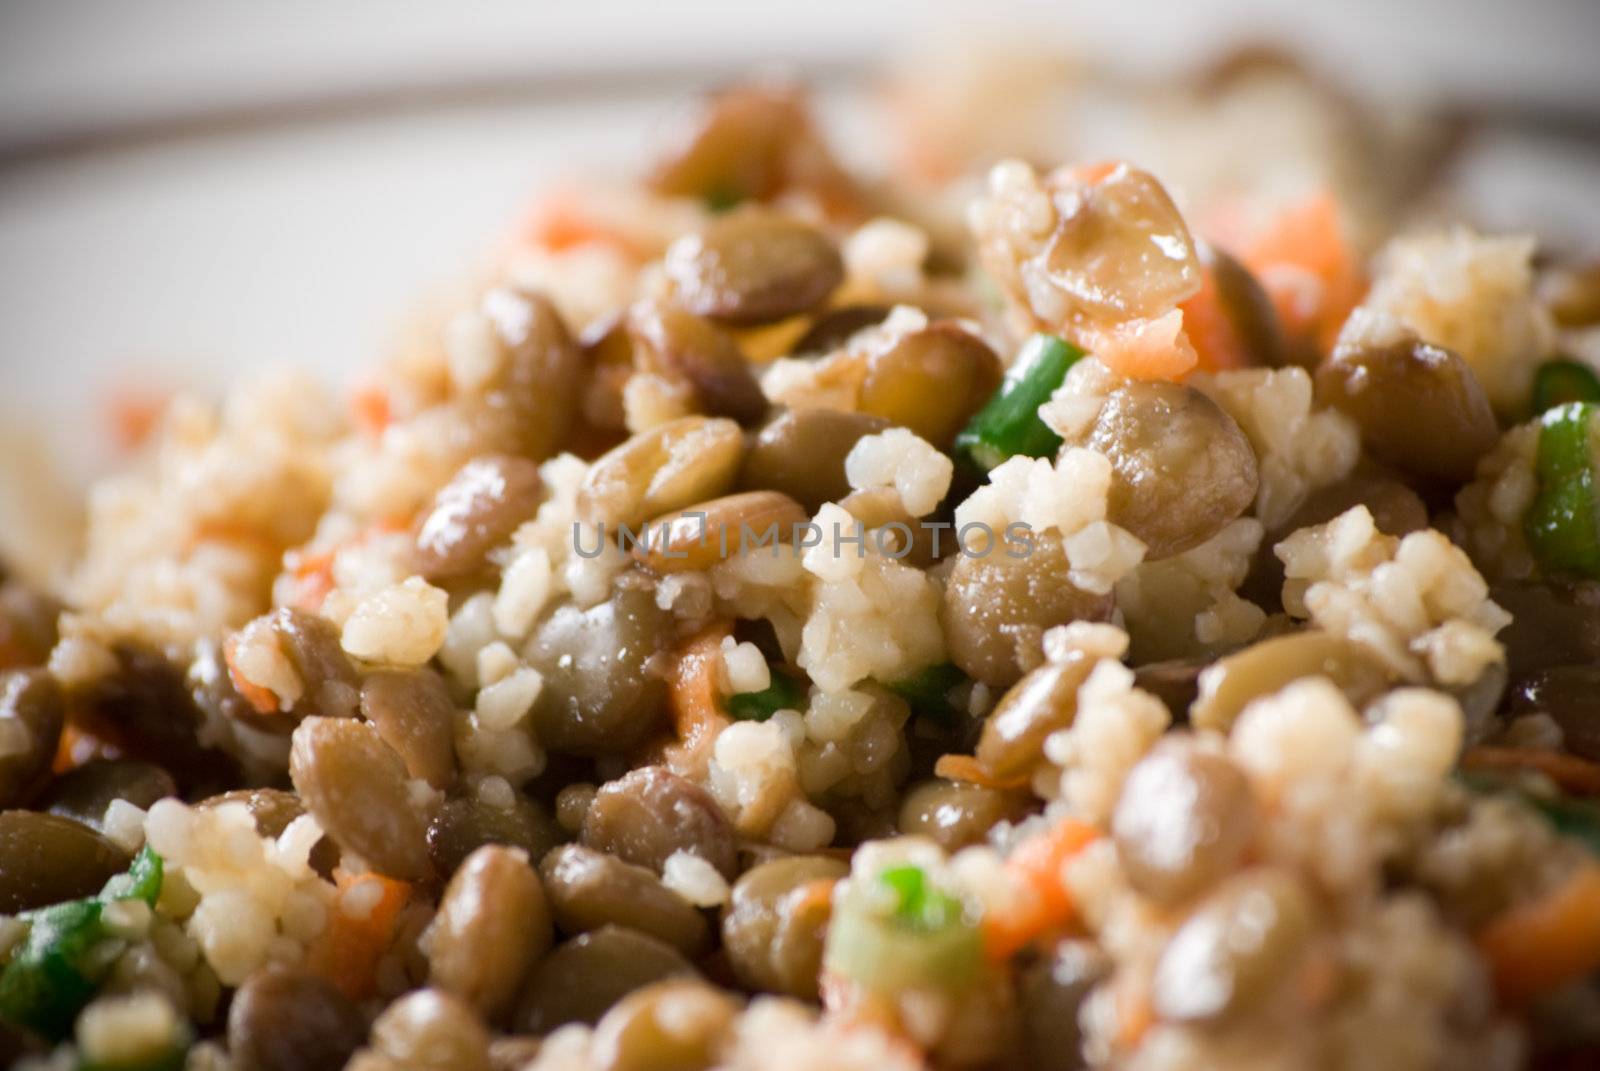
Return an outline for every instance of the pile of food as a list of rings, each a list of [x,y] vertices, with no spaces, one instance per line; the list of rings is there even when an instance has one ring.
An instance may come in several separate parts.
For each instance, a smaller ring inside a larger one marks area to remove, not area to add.
[[[949,148],[957,123],[903,113],[915,144],[891,179],[864,179],[840,163],[794,87],[756,82],[724,90],[636,183],[563,186],[541,197],[473,295],[346,394],[286,373],[239,385],[220,406],[176,397],[126,471],[93,487],[80,560],[51,590],[11,577],[0,601],[0,1052],[31,1069],[265,1071],[1027,1068],[1496,1068],[1590,1066],[1600,1047],[1600,346],[1600,273],[1461,226],[1397,227],[1373,246],[1338,183],[1205,194],[1121,160],[1035,164]]]

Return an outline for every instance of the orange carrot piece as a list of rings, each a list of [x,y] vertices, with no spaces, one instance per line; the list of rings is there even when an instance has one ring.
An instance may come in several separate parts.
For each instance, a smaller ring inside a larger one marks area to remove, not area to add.
[[[295,584],[292,602],[297,608],[312,611],[318,611],[334,586],[333,572],[334,551],[314,554],[297,555],[291,571]]]
[[[349,874],[341,869],[335,871],[334,877],[341,895],[362,882],[378,882],[381,896],[365,918],[356,918],[345,914],[336,901],[330,908],[326,927],[319,939],[308,948],[306,964],[309,969],[325,978],[352,1000],[364,1000],[376,991],[376,966],[393,939],[399,914],[409,900],[412,891],[410,885],[376,873]]]
[[[785,918],[804,918],[808,912],[827,906],[830,902],[837,883],[836,879],[817,879],[798,886],[784,897],[784,908]]]
[[[608,245],[627,256],[640,256],[638,244],[618,227],[585,211],[580,194],[569,191],[558,191],[550,194],[533,206],[518,229],[526,241],[553,253],[560,253],[588,245]]]
[[[962,754],[945,754],[936,760],[934,773],[939,777],[954,781],[960,781],[998,790],[1012,790],[1025,787],[1029,781],[1025,775],[1011,778],[997,778],[973,756]]]
[[[370,384],[354,389],[349,400],[351,422],[370,438],[376,439],[381,436],[392,420],[392,408],[387,391],[379,384]]]
[[[985,920],[986,949],[993,960],[1004,960],[1041,935],[1069,924],[1076,917],[1076,907],[1062,879],[1061,872],[1064,865],[1100,836],[1096,827],[1071,819],[1064,819],[1049,830],[1021,842],[1005,860],[1005,870],[1012,884],[1022,893],[1013,909],[1004,913],[991,913]]]
[[[236,663],[236,636],[229,636],[223,645],[224,660],[227,667],[230,679],[238,692],[258,714],[271,714],[277,712],[279,708],[278,697],[270,689],[254,683],[243,676]]]
[[[1534,902],[1514,907],[1487,925],[1477,936],[1477,945],[1489,963],[1497,992],[1505,1003],[1515,1007],[1600,969],[1600,863],[1588,860],[1561,885]]]
[[[1184,331],[1184,313],[1176,308],[1160,316],[1146,320],[1131,321],[1106,329],[1085,329],[1079,333],[1078,343],[1114,372],[1125,377],[1143,380],[1178,380],[1196,366],[1198,355]]]
[[[131,452],[143,445],[151,436],[159,424],[170,397],[166,392],[129,385],[117,390],[107,402],[108,415],[115,445],[122,451]]]
[[[1232,322],[1224,312],[1214,271],[1203,267],[1201,274],[1201,288],[1194,296],[1179,305],[1182,312],[1184,330],[1196,353],[1198,370],[1212,372],[1245,367],[1249,363],[1247,351]]]
[[[691,749],[729,723],[718,702],[716,683],[716,664],[721,655],[722,640],[731,634],[731,625],[725,621],[717,621],[705,627],[685,644],[674,660],[668,678],[668,704],[676,734],[685,747]]]
[[[1271,299],[1288,334],[1315,342],[1324,353],[1330,349],[1346,317],[1359,302],[1364,285],[1361,268],[1344,235],[1338,205],[1332,195],[1324,191],[1286,209],[1240,248],[1240,259],[1256,275]]]
[[[1481,746],[1470,749],[1463,755],[1461,765],[1464,770],[1533,770],[1544,774],[1566,791],[1580,795],[1600,795],[1600,764],[1568,753],[1545,749]]]
[[[1070,169],[1074,177],[1088,185],[1098,185],[1126,162],[1114,158],[1078,164]]]
[[[122,753],[120,749],[106,742],[82,727],[69,722],[62,728],[52,766],[52,773],[60,775],[98,758],[120,758]]]

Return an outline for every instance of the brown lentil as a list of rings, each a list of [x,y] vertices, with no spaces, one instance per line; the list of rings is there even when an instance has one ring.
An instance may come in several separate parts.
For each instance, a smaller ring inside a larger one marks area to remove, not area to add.
[[[709,941],[709,929],[703,916],[678,894],[667,888],[652,870],[579,845],[564,845],[553,850],[542,860],[539,870],[554,920],[563,933],[574,934],[595,930],[609,924],[626,927],[662,940],[692,957],[704,951]]]
[[[527,458],[507,455],[492,455],[469,460],[439,492],[418,524],[415,537],[415,560],[418,573],[430,581],[466,576],[483,567],[488,551],[507,540],[518,525],[533,516],[544,491],[537,463]]]
[[[325,831],[346,852],[353,852],[383,874],[403,880],[418,880],[430,872],[423,820],[413,808],[404,763],[372,725],[349,719],[308,718],[294,731],[290,754],[290,775],[298,794]]]
[[[680,239],[666,252],[665,273],[676,286],[678,300],[693,313],[735,325],[764,324],[809,311],[822,303],[843,279],[843,263],[828,238],[804,223],[766,210],[748,207],[717,218],[699,232]]]
[[[229,1055],[236,1071],[339,1071],[366,1037],[366,1022],[357,1009],[330,982],[302,968],[271,963],[256,971],[236,990],[228,1010],[227,1035]]]
[[[667,943],[637,932],[612,925],[573,938],[554,948],[537,966],[518,1009],[515,1026],[528,1033],[545,1034],[568,1022],[596,1023],[615,1003],[633,991],[670,977],[697,975],[693,965]]]
[[[402,760],[410,777],[423,779],[438,789],[448,788],[455,778],[454,727],[455,706],[441,676],[429,667],[406,670],[379,670],[368,674],[362,682],[360,692],[360,711]]]
[[[540,879],[521,850],[489,844],[474,851],[453,875],[440,901],[438,911],[427,939],[430,983],[465,1000],[492,1022],[508,1011],[521,984],[540,957],[550,948],[552,937],[550,911]]]
[[[942,621],[951,661],[968,674],[993,687],[1009,687],[1042,660],[1041,641],[1047,628],[1079,620],[1102,620],[1112,612],[1112,596],[1094,594],[1077,589],[1067,578],[1069,567],[1060,536],[1052,532],[1034,533],[1032,553],[1013,557],[998,547],[985,554],[959,554],[944,591]]]
[[[756,433],[745,459],[739,482],[746,490],[771,489],[787,494],[813,514],[824,502],[839,501],[851,492],[845,473],[845,459],[858,440],[889,428],[888,420],[863,413],[817,408],[784,411]]]

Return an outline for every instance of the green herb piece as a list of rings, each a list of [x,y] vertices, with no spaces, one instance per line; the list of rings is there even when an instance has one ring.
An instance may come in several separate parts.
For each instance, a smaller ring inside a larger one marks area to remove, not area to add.
[[[1600,378],[1585,364],[1570,359],[1556,359],[1541,365],[1535,376],[1532,394],[1533,415],[1537,416],[1557,406],[1571,402],[1600,402]]]
[[[1027,341],[1001,385],[956,438],[954,448],[958,457],[985,473],[1013,456],[1046,457],[1055,454],[1063,442],[1038,416],[1038,410],[1061,385],[1069,368],[1084,355],[1083,351],[1055,335],[1037,334]]]
[[[1524,531],[1536,559],[1545,572],[1600,578],[1600,510],[1597,506],[1590,428],[1598,406],[1592,403],[1572,402],[1547,411],[1540,418],[1536,471],[1540,489],[1524,520]]]
[[[729,715],[737,720],[765,721],[778,711],[785,709],[803,710],[807,692],[799,680],[776,669],[772,673],[772,681],[768,688],[758,692],[737,693],[727,697],[724,705]]]
[[[162,886],[164,865],[161,857],[148,844],[143,846],[126,872],[114,876],[108,880],[99,897],[102,901],[117,900],[140,900],[154,908]]]
[[[966,914],[959,899],[931,885],[921,867],[903,864],[881,871],[877,881],[893,894],[893,906],[885,916],[876,897],[857,892],[842,903],[828,930],[824,961],[826,969],[877,991],[896,991],[908,988],[958,989],[972,982],[980,973],[982,956],[981,933]]]
[[[153,906],[160,893],[163,875],[163,859],[146,845],[125,873],[111,877],[101,895],[62,903],[24,913],[21,917],[31,925],[27,936],[0,973],[0,1017],[50,1040],[59,1040],[69,1033],[77,1014],[94,995],[110,963],[94,963],[89,953],[107,936],[102,917],[105,905],[114,901],[138,899]]]
[[[941,724],[951,724],[959,717],[959,711],[949,700],[949,693],[968,679],[962,671],[952,663],[946,662],[927,667],[909,677],[887,684],[889,689],[906,700],[915,714],[924,715]]]

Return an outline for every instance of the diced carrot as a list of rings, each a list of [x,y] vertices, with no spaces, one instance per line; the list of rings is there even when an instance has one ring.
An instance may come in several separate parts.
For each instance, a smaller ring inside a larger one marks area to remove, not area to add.
[[[1202,371],[1214,372],[1244,367],[1249,363],[1247,349],[1224,310],[1214,272],[1202,266],[1200,290],[1192,297],[1179,305],[1183,318],[1183,328],[1197,355],[1197,368]]]
[[[1344,235],[1338,205],[1332,195],[1324,191],[1285,209],[1238,248],[1241,261],[1256,275],[1271,299],[1288,335],[1314,343],[1323,353],[1330,349],[1346,317],[1359,302],[1364,285],[1362,270]]]
[[[294,594],[291,601],[297,608],[312,611],[319,610],[334,586],[332,569],[336,553],[330,551],[313,554],[296,554],[291,572],[295,583]]]
[[[271,689],[261,686],[247,679],[239,669],[236,663],[237,636],[229,636],[223,643],[224,660],[227,667],[230,679],[238,692],[259,714],[271,714],[277,712],[279,708],[278,698]]]
[[[730,722],[717,702],[716,665],[721,656],[721,641],[731,634],[731,625],[725,621],[717,621],[705,627],[680,649],[669,673],[668,704],[676,734],[684,746],[691,749]]]
[[[717,621],[707,626],[681,646],[672,660],[668,672],[668,707],[675,739],[663,750],[666,764],[677,773],[693,776],[704,774],[714,740],[731,721],[723,711],[718,697],[716,668],[721,655],[721,640],[731,634],[731,624],[725,621]],[[756,812],[750,811],[742,818],[753,818]]]
[[[1161,316],[1146,320],[1129,321],[1109,328],[1087,329],[1079,332],[1078,342],[1111,370],[1128,378],[1144,380],[1177,380],[1196,367],[1198,357],[1184,330],[1184,313],[1179,309],[1174,309]]]
[[[1544,749],[1482,746],[1470,749],[1463,754],[1461,765],[1464,770],[1531,770],[1544,774],[1566,791],[1580,795],[1600,795],[1600,764],[1568,753]]]
[[[376,882],[380,891],[379,899],[365,917],[353,917],[345,913],[337,902],[329,909],[326,927],[321,935],[307,950],[306,967],[325,978],[352,1000],[363,1000],[375,993],[377,964],[392,942],[399,914],[409,900],[412,891],[410,885],[376,873],[351,874],[337,869],[334,875],[341,896],[362,882]]]
[[[1089,824],[1071,819],[1063,819],[1050,829],[1020,842],[1005,861],[1005,870],[1018,894],[1014,908],[1003,913],[991,912],[984,922],[986,948],[992,960],[1006,959],[1039,936],[1067,925],[1076,917],[1076,907],[1062,879],[1062,866],[1100,836],[1099,831]]]
[[[1089,185],[1096,185],[1102,182],[1120,167],[1124,165],[1124,161],[1113,159],[1107,159],[1082,164],[1072,167],[1071,172],[1075,178]]]
[[[1600,864],[1588,859],[1559,886],[1536,901],[1512,908],[1488,924],[1477,936],[1477,945],[1489,963],[1497,992],[1505,1003],[1516,1006],[1600,970]]]
[[[1025,787],[1029,781],[1025,775],[1011,778],[997,778],[973,756],[964,754],[944,754],[936,760],[934,772],[937,776],[949,780],[971,783],[982,787],[1003,790],[1011,790]]]
[[[119,449],[128,452],[135,450],[147,441],[158,425],[170,398],[167,392],[130,385],[116,389],[106,402],[113,439]]]
[[[783,913],[786,918],[804,918],[808,912],[826,907],[831,900],[837,881],[832,879],[819,879],[801,884],[784,897]]]
[[[638,245],[629,235],[585,209],[580,195],[571,191],[553,191],[534,205],[518,230],[526,241],[553,253],[560,253],[588,245],[608,245],[626,256],[637,256],[640,252]]]
[[[288,601],[297,608],[318,611],[334,585],[333,568],[338,554],[348,548],[362,545],[377,535],[392,534],[406,531],[411,527],[412,518],[402,516],[385,516],[377,519],[365,529],[325,550],[312,552],[302,549],[291,550],[286,557],[286,567],[294,582],[294,591]]]
[[[349,404],[352,423],[370,438],[376,439],[381,436],[392,420],[392,410],[388,393],[381,385],[373,383],[358,387],[350,395]]]
[[[125,757],[125,750],[108,732],[96,731],[96,726],[83,724],[75,720],[69,720],[63,727],[52,764],[52,773],[59,774],[69,771],[96,759],[119,759]]]

